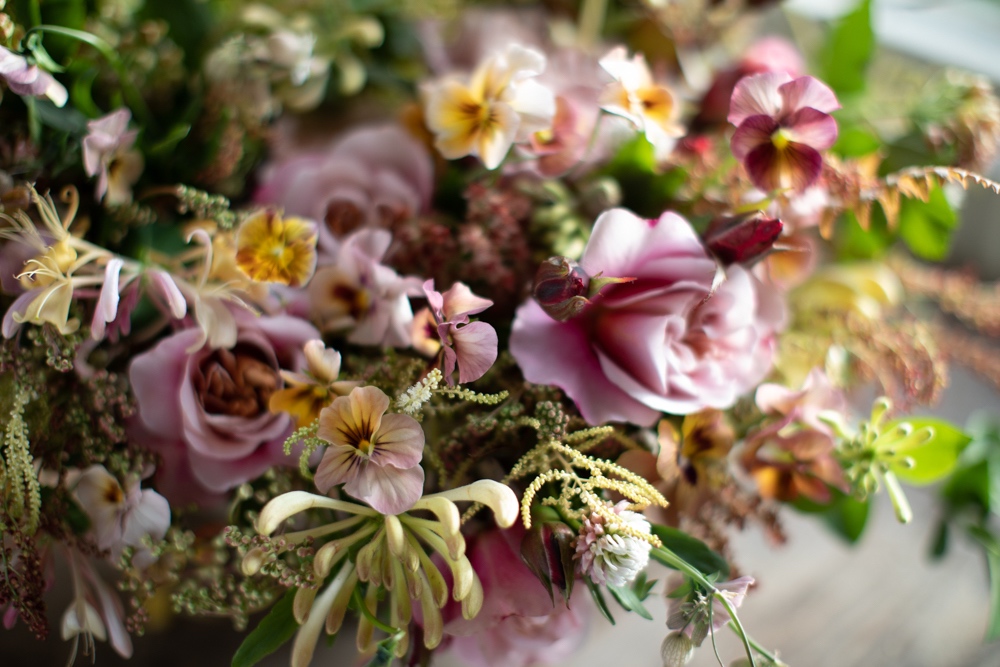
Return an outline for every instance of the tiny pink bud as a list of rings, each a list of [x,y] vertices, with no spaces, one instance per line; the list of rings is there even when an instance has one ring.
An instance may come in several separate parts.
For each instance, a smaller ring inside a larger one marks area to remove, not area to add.
[[[770,251],[783,230],[783,224],[780,220],[768,217],[761,211],[736,216],[719,218],[711,222],[705,234],[705,244],[724,265],[739,263],[748,264],[760,259]]]
[[[588,298],[590,283],[589,277],[577,263],[565,257],[558,256],[549,258],[541,264],[536,274],[533,296],[547,314],[558,321],[565,321],[579,314],[589,302]]]

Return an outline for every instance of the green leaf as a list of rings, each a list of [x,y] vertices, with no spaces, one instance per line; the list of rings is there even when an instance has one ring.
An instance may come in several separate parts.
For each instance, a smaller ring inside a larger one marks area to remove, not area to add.
[[[946,520],[940,520],[935,530],[934,537],[931,548],[931,556],[935,559],[941,559],[946,555],[949,545],[950,535],[949,526]]]
[[[1000,639],[1000,542],[995,535],[980,527],[974,526],[969,529],[970,535],[980,543],[985,549],[990,577],[991,589],[990,619],[986,634],[986,641]]]
[[[872,206],[868,230],[863,229],[852,212],[847,211],[838,219],[834,240],[838,259],[847,261],[877,259],[882,256],[895,239],[895,233],[889,230],[884,212],[880,206]]]
[[[821,58],[821,78],[835,91],[840,94],[859,92],[865,88],[865,77],[867,66],[874,51],[875,39],[871,24],[871,0],[864,0],[851,12],[838,21],[824,47]]]
[[[869,155],[881,148],[882,143],[878,136],[860,127],[841,128],[837,141],[831,150],[842,157],[849,158]]]
[[[653,524],[651,528],[653,534],[659,538],[665,547],[705,575],[709,576],[718,573],[722,579],[729,579],[729,567],[724,558],[701,541],[676,528]]]
[[[589,579],[585,579],[587,587],[589,590],[593,598],[596,605],[603,616],[613,625],[615,625],[615,621],[604,597],[600,590],[599,586]]]
[[[623,608],[627,611],[633,612],[648,620],[653,620],[651,614],[644,606],[636,591],[629,587],[622,587],[607,585],[607,589]]]
[[[39,121],[46,126],[73,135],[82,135],[86,133],[87,118],[76,109],[68,106],[61,108],[57,107],[50,101],[46,99],[36,99],[35,108]]]
[[[917,199],[902,199],[899,214],[899,235],[916,256],[931,261],[940,261],[945,259],[950,249],[953,232],[957,224],[957,216],[940,187],[935,187],[930,190],[928,203]]]
[[[822,504],[803,498],[798,499],[792,504],[798,511],[821,515],[828,526],[839,536],[851,544],[856,543],[863,533],[869,515],[870,501],[860,501],[833,488],[830,503]]]
[[[934,436],[924,444],[910,446],[897,450],[898,458],[890,463],[891,469],[901,481],[916,485],[930,484],[943,478],[953,471],[963,450],[971,442],[971,438],[953,425],[942,419],[927,417],[909,417],[891,422],[886,427],[891,428],[901,422],[909,423],[915,430],[925,427],[933,428]],[[911,459],[914,464],[912,468],[906,467],[902,461],[903,457]]]
[[[271,609],[252,632],[247,636],[235,654],[231,663],[232,667],[250,667],[276,650],[292,638],[299,627],[293,615],[293,604],[297,588],[290,588],[281,599]]]

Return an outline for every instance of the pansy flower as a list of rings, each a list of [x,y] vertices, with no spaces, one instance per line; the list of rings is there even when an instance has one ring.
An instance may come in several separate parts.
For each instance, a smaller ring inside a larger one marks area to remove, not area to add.
[[[312,277],[317,261],[316,248],[318,233],[315,223],[298,217],[283,217],[275,210],[264,210],[242,222],[236,234],[236,264],[245,275],[255,282],[268,282],[297,287],[304,285]]]
[[[383,515],[395,515],[407,511],[421,498],[425,473],[420,465],[424,443],[424,434],[418,422],[410,416],[399,414],[385,414],[390,402],[389,397],[376,386],[357,387],[347,396],[338,398],[320,413],[317,436],[330,443],[315,474],[315,482],[318,489],[326,494],[336,484],[343,484],[346,493],[367,503]]]
[[[270,398],[269,407],[271,412],[287,412],[294,418],[299,426],[306,426],[317,420],[322,409],[336,397],[348,395],[360,383],[353,381],[337,380],[341,365],[341,356],[338,351],[326,348],[321,340],[315,339],[307,342],[304,347],[306,366],[305,372],[279,371],[286,387],[273,393]]]
[[[732,96],[728,121],[738,127],[731,140],[732,153],[743,163],[753,184],[764,191],[789,189],[801,192],[817,180],[822,170],[823,161],[821,153],[835,143],[838,131],[836,121],[828,114],[841,107],[833,91],[815,78],[805,76],[793,79],[788,73],[769,72],[744,78],[736,86]]]
[[[493,305],[491,300],[476,296],[464,283],[458,282],[443,294],[434,290],[434,279],[425,282],[423,288],[430,306],[427,313],[420,313],[414,322],[421,326],[415,326],[415,347],[435,355],[440,349],[443,359],[443,374],[450,386],[454,384],[452,377],[457,365],[461,385],[476,380],[485,374],[496,360],[498,349],[498,338],[495,329],[485,322],[469,322],[469,316],[477,314]]]

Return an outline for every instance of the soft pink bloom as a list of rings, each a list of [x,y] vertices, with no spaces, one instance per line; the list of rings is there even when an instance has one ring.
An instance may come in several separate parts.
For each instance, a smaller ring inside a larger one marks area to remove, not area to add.
[[[315,483],[320,492],[327,493],[334,485],[343,484],[346,493],[367,503],[382,514],[395,515],[407,511],[423,494],[424,472],[420,465],[424,443],[424,434],[418,422],[406,414],[384,414],[390,405],[390,398],[376,386],[354,388],[349,395],[339,397],[320,412],[317,436],[330,443],[315,474]]]
[[[795,78],[785,73],[770,72],[744,78],[735,87],[730,105],[729,122],[738,127],[731,140],[732,153],[743,163],[753,184],[765,191],[780,189],[804,190],[819,178],[823,162],[821,152],[831,147],[837,139],[837,123],[828,113],[841,108],[833,92],[824,84],[814,78],[806,76]]]
[[[583,642],[588,623],[588,606],[585,593],[578,589],[566,606],[559,597],[554,604],[543,585],[520,559],[519,553],[524,531],[514,528],[505,531],[491,530],[477,536],[468,548],[468,557],[482,584],[484,593],[483,607],[473,620],[462,618],[458,603],[450,603],[443,611],[445,622],[444,634],[451,637],[449,647],[463,663],[475,667],[528,667],[541,664],[563,664]]]
[[[443,351],[443,373],[449,385],[454,385],[453,374],[457,365],[459,373],[459,383],[464,384],[478,379],[486,373],[496,360],[498,349],[498,338],[495,329],[485,322],[469,322],[469,316],[477,314],[493,305],[491,300],[475,296],[464,283],[458,282],[443,294],[434,290],[434,279],[424,282],[423,289],[430,305],[430,310],[436,329],[436,334]]]
[[[408,296],[421,294],[419,279],[399,276],[394,270],[380,263],[391,243],[391,235],[387,230],[361,229],[348,236],[338,248],[333,263],[318,267],[308,287],[311,317],[323,331],[348,331],[347,340],[355,344],[406,347],[411,343],[410,328],[413,316]]]
[[[635,277],[633,282],[606,286],[580,315],[561,323],[550,318],[533,299],[518,310],[509,347],[528,381],[559,386],[574,400],[587,422],[625,421],[650,426],[662,412],[686,414],[708,407],[724,409],[763,379],[771,367],[776,331],[783,325],[784,307],[779,294],[761,289],[758,280],[737,264],[728,268],[724,279],[718,285],[719,270],[686,220],[667,211],[657,220],[644,220],[621,208],[601,214],[579,264],[588,276]]]
[[[67,90],[48,73],[41,69],[36,65],[29,64],[26,58],[0,46],[0,79],[4,80],[12,92],[24,96],[47,97],[58,107],[64,106],[68,98]]]
[[[842,391],[833,385],[826,373],[819,368],[813,368],[798,391],[774,383],[766,383],[759,386],[755,395],[755,402],[761,411],[768,415],[792,416],[796,421],[832,437],[833,429],[819,418],[824,413],[828,413],[832,416],[845,415],[848,410],[847,400]]]
[[[162,540],[170,524],[170,508],[166,499],[158,493],[150,489],[141,489],[138,478],[129,479],[123,487],[102,465],[93,465],[82,472],[75,485],[75,495],[81,507],[91,520],[91,528],[94,533],[98,548],[110,551],[111,560],[117,561],[126,545],[138,548],[137,556],[148,564],[151,559],[147,551],[141,548],[143,538],[148,535],[155,540]]]
[[[396,124],[354,129],[327,148],[294,154],[280,162],[267,165],[263,170],[260,187],[254,195],[255,201],[280,206],[288,214],[326,222],[324,234],[344,235],[362,226],[388,226],[412,218],[428,209],[433,188],[433,163],[424,146]]]
[[[283,442],[293,429],[289,414],[268,411],[269,396],[281,387],[280,370],[301,370],[303,362],[302,350],[307,341],[319,337],[319,332],[305,321],[288,316],[256,317],[240,308],[232,311],[237,324],[236,343],[230,348],[215,349],[205,346],[187,352],[203,333],[197,328],[188,328],[160,341],[155,347],[135,357],[128,373],[137,400],[138,414],[132,424],[132,438],[163,455],[156,477],[157,486],[171,502],[184,502],[232,488],[259,475],[277,463],[295,461],[283,454]]]
[[[132,113],[126,108],[121,108],[101,118],[87,122],[88,133],[82,141],[84,169],[88,176],[98,176],[94,197],[100,202],[107,195],[107,204],[112,205],[128,203],[132,199],[131,186],[137,181],[143,166],[142,154],[133,149],[138,130],[127,130]]]

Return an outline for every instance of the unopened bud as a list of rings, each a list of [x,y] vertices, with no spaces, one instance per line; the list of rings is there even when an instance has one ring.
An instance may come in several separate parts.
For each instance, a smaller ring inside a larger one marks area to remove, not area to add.
[[[537,523],[527,532],[521,544],[520,556],[522,560],[545,587],[554,603],[553,589],[557,589],[565,600],[569,601],[575,576],[574,549],[573,543],[577,533],[562,521],[546,521]]]
[[[565,257],[551,257],[541,264],[536,275],[534,290],[534,297],[545,312],[557,321],[566,321],[581,313],[589,302],[588,297],[590,286],[589,277],[577,263]]]
[[[783,224],[780,220],[768,217],[760,210],[749,214],[715,219],[709,226],[705,234],[705,244],[718,259],[725,265],[737,263],[751,263],[763,257],[772,249],[783,228]]]
[[[664,640],[661,646],[661,655],[664,667],[682,667],[688,663],[693,656],[695,647],[691,639],[686,635],[680,632],[671,632]]]

